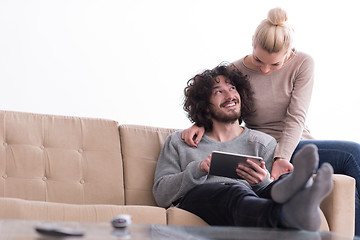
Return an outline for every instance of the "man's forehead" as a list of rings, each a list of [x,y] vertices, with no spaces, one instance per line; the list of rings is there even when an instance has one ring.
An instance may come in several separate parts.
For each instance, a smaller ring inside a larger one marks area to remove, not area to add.
[[[223,82],[229,85],[233,85],[232,84],[229,78],[222,75],[218,75],[218,77],[217,75],[215,79],[215,83],[213,87],[214,88],[220,87],[218,85],[222,82]]]

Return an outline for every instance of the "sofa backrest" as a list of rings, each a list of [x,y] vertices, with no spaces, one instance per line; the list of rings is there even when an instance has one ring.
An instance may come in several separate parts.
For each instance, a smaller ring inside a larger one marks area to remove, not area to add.
[[[124,204],[123,170],[117,122],[111,120],[71,117],[4,111],[0,111],[0,197],[20,198],[22,199],[64,203],[83,204]]]
[[[119,130],[121,142],[121,149],[124,166],[125,201],[125,205],[146,205],[157,206],[153,196],[152,191],[154,180],[154,175],[158,158],[162,148],[168,135],[177,130],[176,129],[160,128],[146,126],[130,125],[120,125]]]

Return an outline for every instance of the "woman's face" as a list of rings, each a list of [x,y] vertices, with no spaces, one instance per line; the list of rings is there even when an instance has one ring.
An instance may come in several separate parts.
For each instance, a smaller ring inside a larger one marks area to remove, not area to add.
[[[283,65],[287,56],[286,51],[282,51],[277,53],[269,53],[261,47],[258,46],[253,49],[253,53],[251,57],[251,61],[252,63],[255,67],[257,71],[264,75],[267,75],[271,73],[276,70],[280,69]]]

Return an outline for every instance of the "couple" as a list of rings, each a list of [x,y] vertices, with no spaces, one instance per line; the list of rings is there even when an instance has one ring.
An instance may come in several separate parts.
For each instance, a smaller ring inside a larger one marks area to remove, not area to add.
[[[355,142],[334,140],[314,140],[305,124],[307,113],[311,98],[314,81],[314,61],[310,56],[292,47],[294,29],[289,25],[287,12],[279,8],[269,10],[267,18],[258,25],[252,39],[253,50],[251,54],[244,57],[233,63],[243,74],[247,75],[256,99],[253,104],[254,111],[243,115],[244,124],[249,128],[268,134],[276,139],[277,143],[274,153],[270,177],[271,181],[277,179],[282,175],[293,171],[296,153],[309,143],[317,146],[319,157],[319,167],[326,163],[330,163],[335,173],[350,176],[356,180],[355,211],[355,235],[360,235],[360,144]],[[182,137],[189,146],[198,147],[206,129],[202,126],[195,124],[182,132]],[[247,110],[243,108],[242,113]],[[206,122],[206,119],[199,119]]]
[[[292,228],[313,231],[319,230],[321,223],[320,203],[330,192],[332,188],[332,176],[333,170],[330,164],[324,162],[318,170],[319,159],[316,146],[311,144],[305,146],[294,155],[293,159],[294,171],[281,176],[276,180],[269,179],[273,164],[273,157],[277,144],[274,138],[266,134],[240,125],[247,115],[253,112],[253,101],[251,88],[248,80],[234,65],[221,65],[212,70],[207,70],[191,79],[184,91],[185,95],[184,108],[190,120],[199,126],[204,126],[205,134],[195,149],[185,143],[181,136],[181,131],[175,132],[168,137],[158,159],[153,190],[154,197],[159,206],[166,207],[173,205],[196,214],[209,224],[214,225]],[[263,157],[264,161],[260,166],[249,161],[250,167],[242,164],[237,165],[236,173],[243,179],[237,179],[208,175],[212,150],[217,150]],[[313,182],[312,175],[317,169],[317,175]]]
[[[294,157],[299,150],[306,145],[313,144],[318,148],[319,160],[319,166],[326,162],[331,164],[335,174],[342,174],[352,177],[356,180],[355,207],[355,235],[360,236],[360,144],[356,142],[337,140],[321,140],[313,139],[305,123],[311,98],[314,81],[314,61],[308,54],[298,51],[292,46],[294,29],[289,25],[287,12],[280,8],[273,8],[268,13],[268,17],[258,25],[252,39],[253,52],[233,63],[243,74],[247,75],[254,94],[254,111],[246,115],[245,124],[248,128],[257,130],[270,135],[276,139],[277,143],[273,158],[274,163],[269,177],[274,180],[283,174],[293,171],[293,165]],[[193,126],[183,131],[182,137],[189,146],[196,147],[202,138],[206,128],[194,124]]]

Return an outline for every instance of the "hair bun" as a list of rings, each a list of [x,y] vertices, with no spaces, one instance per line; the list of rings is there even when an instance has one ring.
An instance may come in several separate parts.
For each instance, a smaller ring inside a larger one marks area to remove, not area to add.
[[[267,20],[273,25],[278,26],[285,26],[288,19],[288,17],[286,11],[280,8],[275,8],[273,9],[272,9],[268,12],[268,16]]]

